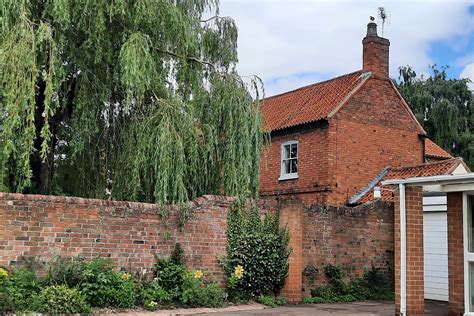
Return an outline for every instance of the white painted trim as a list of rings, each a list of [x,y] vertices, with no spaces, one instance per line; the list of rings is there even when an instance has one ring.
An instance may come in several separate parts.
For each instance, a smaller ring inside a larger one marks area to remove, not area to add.
[[[290,173],[292,174],[287,174],[279,175],[281,176],[277,179],[280,181],[296,179],[298,179],[298,174],[296,173]]]
[[[299,146],[299,142],[295,140],[290,140],[292,141],[287,141],[282,143],[281,145],[280,160],[280,177],[277,179],[280,181],[285,180],[298,179],[298,173],[284,173],[284,166],[283,162],[285,158],[284,157],[284,150],[285,146],[295,144],[297,145],[297,151],[296,160],[299,168],[299,153],[300,149]],[[290,148],[290,157],[291,155],[291,146]]]
[[[406,209],[405,188],[405,184],[399,184],[399,188],[400,206],[400,267],[401,271],[400,276],[401,277],[400,284],[400,315],[406,315]]]
[[[436,184],[441,185],[453,184],[474,183],[474,172],[464,174],[448,175],[435,176],[423,177],[415,177],[403,179],[394,179],[383,181],[381,185],[395,185],[402,184],[419,186],[422,185],[432,185]]]
[[[468,310],[470,309],[469,304],[469,267],[467,258],[468,246],[468,207],[467,203],[468,203],[467,193],[463,191],[463,230],[464,266],[464,294],[465,310],[464,315],[474,315]]]

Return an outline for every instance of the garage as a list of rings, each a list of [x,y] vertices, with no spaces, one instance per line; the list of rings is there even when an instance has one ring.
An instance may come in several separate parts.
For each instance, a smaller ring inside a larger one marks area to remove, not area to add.
[[[424,225],[424,287],[425,299],[445,301],[449,301],[448,280],[448,254],[447,231],[447,204],[446,195],[426,195],[423,197]]]

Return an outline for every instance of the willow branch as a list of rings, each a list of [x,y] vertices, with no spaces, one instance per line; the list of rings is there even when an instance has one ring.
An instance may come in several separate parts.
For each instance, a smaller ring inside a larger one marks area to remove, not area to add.
[[[199,59],[199,58],[192,56],[188,56],[182,55],[169,51],[165,50],[160,48],[154,47],[155,50],[177,58],[179,58],[191,61],[196,62],[204,66],[209,66],[214,69],[217,67],[213,64],[213,63]]]
[[[216,19],[220,19],[225,18],[217,15],[216,15],[214,16],[213,16],[205,20],[201,20],[200,22],[202,23],[206,23],[212,20]]]

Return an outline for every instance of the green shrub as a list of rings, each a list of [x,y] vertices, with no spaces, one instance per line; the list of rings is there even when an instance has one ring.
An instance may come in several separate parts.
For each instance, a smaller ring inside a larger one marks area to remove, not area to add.
[[[37,279],[35,273],[22,268],[13,271],[13,272],[6,276],[5,275],[0,278],[0,313],[13,312],[20,312],[28,310],[32,300],[40,290],[39,284]]]
[[[55,286],[50,286],[43,289],[40,293],[33,301],[31,309],[36,312],[46,313],[61,314],[82,313],[86,313],[90,312],[90,307],[85,298],[77,289],[71,289],[63,285],[57,285]]]
[[[43,285],[56,285],[63,284],[69,287],[74,287],[81,283],[82,277],[82,273],[83,267],[85,263],[77,259],[67,260],[59,256],[52,259],[47,265],[47,272],[46,276],[42,282]]]
[[[287,304],[287,302],[284,298],[280,297],[276,297],[269,295],[263,295],[258,298],[258,302],[267,306],[271,307],[282,306]]]
[[[156,310],[159,306],[168,304],[172,303],[173,299],[169,293],[165,289],[159,285],[157,281],[153,281],[144,286],[142,290],[141,296],[141,300],[145,309],[150,310]]]
[[[155,276],[155,280],[159,286],[163,288],[167,293],[169,293],[173,300],[178,300],[182,291],[184,280],[186,276],[187,271],[186,267],[182,264],[175,261],[170,258],[160,258],[155,255],[156,263],[154,269]]]
[[[280,228],[278,216],[267,215],[262,222],[258,209],[255,205],[251,208],[248,215],[244,218],[242,211],[242,202],[237,200],[231,209],[228,219],[227,244],[227,257],[224,261],[224,269],[227,277],[228,285],[232,298],[238,298],[254,299],[267,294],[278,294],[284,284],[288,271],[288,259],[290,252],[288,247],[289,237],[287,230]],[[243,275],[236,279],[236,269],[239,265],[243,267]]]
[[[330,278],[331,284],[327,286],[320,286],[313,289],[311,291],[312,298],[305,301],[308,303],[320,303],[324,302],[329,303],[371,300],[384,300],[393,299],[394,295],[391,281],[387,279],[385,275],[378,269],[373,267],[371,270],[365,272],[363,277],[352,281],[348,285],[344,281],[344,274],[341,267],[337,265],[327,265],[325,268],[326,275]]]
[[[113,270],[113,266],[111,261],[107,259],[96,259],[90,262],[82,263],[81,270],[81,279],[78,288],[86,297],[90,305],[94,307],[106,307],[129,308],[135,306],[138,292],[133,279],[130,274],[117,272]]]
[[[181,298],[183,304],[187,306],[200,307],[220,307],[224,306],[226,298],[226,294],[222,288],[215,282],[207,284],[202,280],[197,278],[192,274],[188,273],[185,278],[183,286],[183,290]]]

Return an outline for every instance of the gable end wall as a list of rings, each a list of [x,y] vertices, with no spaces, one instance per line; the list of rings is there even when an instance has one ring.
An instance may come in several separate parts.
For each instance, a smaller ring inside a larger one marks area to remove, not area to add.
[[[329,124],[330,133],[334,136],[331,142],[334,160],[329,163],[334,165],[334,170],[332,182],[335,189],[328,199],[329,204],[345,204],[349,198],[368,183],[386,166],[393,166],[410,165],[423,163],[423,142],[419,135],[421,131],[392,86],[388,79],[382,79],[372,78],[338,111]]]

